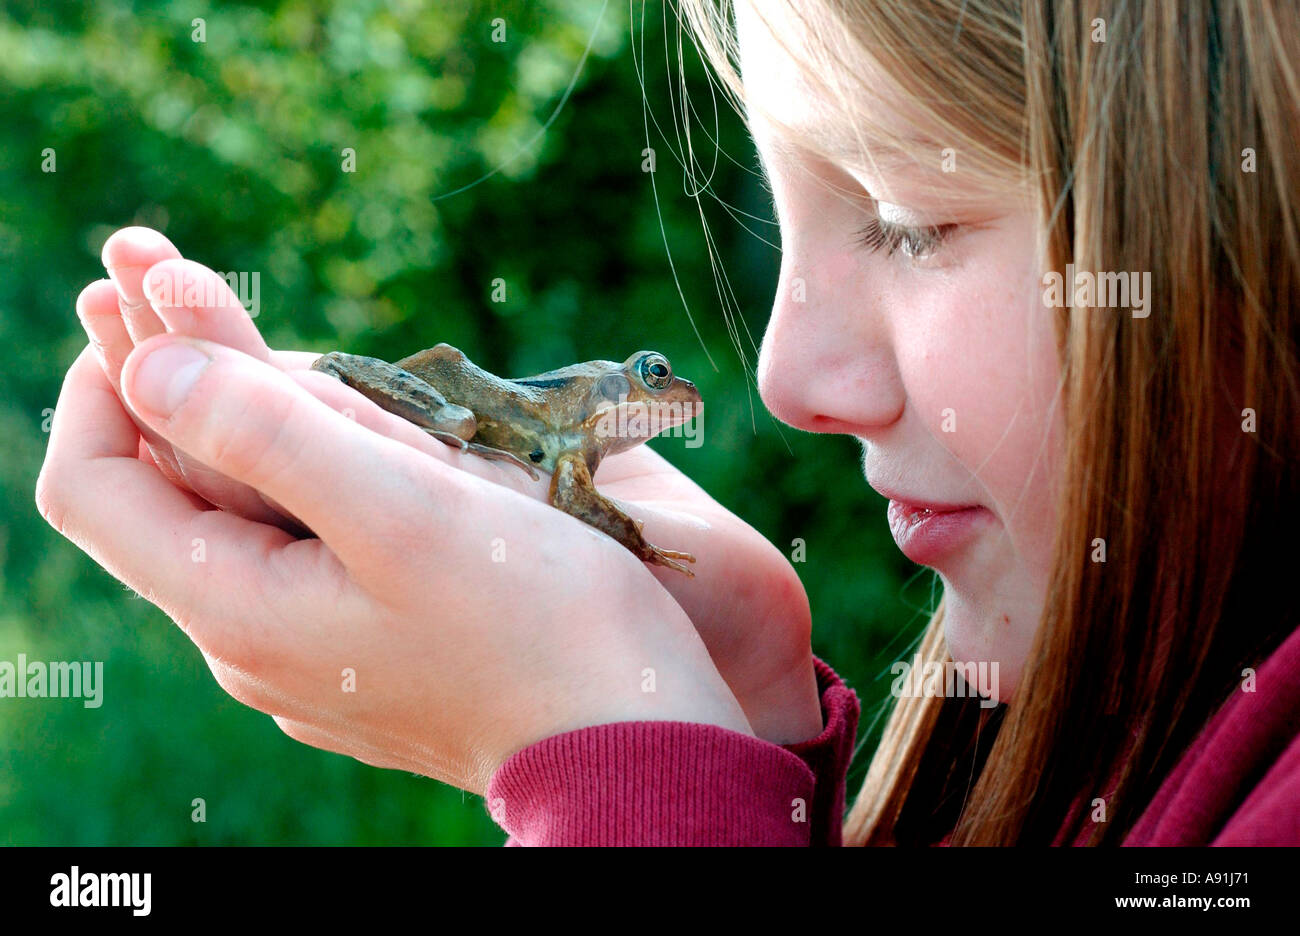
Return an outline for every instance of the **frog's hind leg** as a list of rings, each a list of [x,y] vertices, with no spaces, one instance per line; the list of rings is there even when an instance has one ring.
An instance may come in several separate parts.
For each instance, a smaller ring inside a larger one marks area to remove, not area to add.
[[[580,453],[568,452],[561,455],[557,461],[550,488],[550,502],[557,508],[581,520],[612,537],[643,561],[672,568],[694,578],[694,573],[676,560],[695,563],[695,557],[687,553],[659,548],[647,542],[641,533],[642,523],[631,518],[610,500],[596,490],[585,461]]]
[[[477,421],[469,409],[449,402],[434,386],[403,368],[379,359],[332,351],[318,359],[310,369],[329,374],[362,394],[382,408],[409,421],[443,443],[494,460],[509,461],[524,469],[535,481],[539,476],[531,465],[511,453],[469,441],[477,431]]]
[[[329,374],[357,391],[384,409],[418,426],[448,444],[464,449],[477,430],[477,424],[472,412],[466,408],[450,403],[436,388],[400,367],[379,359],[331,351],[314,362],[311,369]]]
[[[532,465],[510,452],[474,442],[462,442],[461,447],[480,456],[485,459],[504,461],[516,465],[526,472],[534,481],[540,477]],[[434,436],[441,438],[436,430],[426,429],[425,431]],[[455,445],[455,441],[448,443]]]

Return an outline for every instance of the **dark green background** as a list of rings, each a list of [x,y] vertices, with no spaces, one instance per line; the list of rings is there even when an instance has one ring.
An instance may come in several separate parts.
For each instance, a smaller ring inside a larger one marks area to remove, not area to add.
[[[780,261],[769,207],[739,118],[712,95],[700,62],[688,50],[684,68],[697,180],[685,183],[676,24],[658,3],[629,8],[590,0],[496,3],[66,3],[6,2],[0,17],[0,337],[9,364],[0,370],[4,500],[0,513],[0,659],[104,660],[104,706],[90,711],[77,700],[0,700],[0,843],[501,843],[480,799],[422,777],[380,770],[288,740],[267,716],[236,703],[217,687],[198,652],[161,612],[133,594],[40,520],[32,496],[62,375],[86,342],[72,308],[79,290],[102,275],[99,251],[113,229],[135,223],[162,228],[185,254],[216,269],[261,272],[260,326],[272,347],[351,351],[392,359],[445,340],[493,371],[515,376],[653,346],[699,384],[708,405],[702,449],[668,438],[652,444],[788,553],[795,537],[806,540],[806,561],[797,566],[812,600],[816,648],[863,696],[866,747],[889,686],[888,664],[906,651],[931,601],[931,582],[899,555],[887,535],[882,501],[862,482],[854,440],[806,435],[773,422],[746,378],[757,356],[748,340],[732,343],[711,264],[706,225],[736,301],[739,334],[762,335]],[[592,36],[592,51],[556,120],[530,143],[556,109]],[[645,146],[655,147],[658,198],[642,165]],[[506,280],[509,302],[488,301],[493,278]],[[438,199],[505,163],[499,174],[452,197]],[[207,800],[207,823],[190,821],[193,798]],[[356,149],[357,172],[339,171],[344,147]],[[191,39],[193,17],[205,18],[206,43]],[[492,42],[493,18],[505,20],[507,42]],[[57,172],[41,172],[44,149],[54,149]],[[710,189],[696,201],[687,194],[705,177]],[[651,119],[647,145],[640,65]]]

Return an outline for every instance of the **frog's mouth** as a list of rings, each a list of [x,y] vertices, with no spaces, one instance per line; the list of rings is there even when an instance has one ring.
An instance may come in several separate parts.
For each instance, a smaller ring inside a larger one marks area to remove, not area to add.
[[[672,401],[651,399],[621,403],[603,410],[596,426],[597,435],[622,439],[634,444],[659,435],[664,432],[677,427],[699,416],[702,412],[703,404],[696,401]]]
[[[653,411],[660,425],[664,428],[672,428],[690,421],[701,414],[703,406],[702,402],[689,400],[676,401],[653,400],[645,404]]]

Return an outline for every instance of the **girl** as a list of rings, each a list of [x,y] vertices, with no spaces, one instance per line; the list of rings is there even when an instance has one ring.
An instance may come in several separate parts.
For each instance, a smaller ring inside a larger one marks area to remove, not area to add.
[[[867,482],[890,498],[889,523],[904,554],[937,570],[945,591],[846,822],[843,786],[858,716],[857,699],[809,649],[807,600],[785,558],[646,449],[608,459],[596,479],[606,494],[635,504],[649,539],[698,555],[695,579],[644,567],[620,546],[538,502],[546,488],[513,469],[455,453],[309,367],[313,356],[269,351],[235,300],[198,308],[177,303],[183,281],[220,285],[152,231],[119,231],[103,251],[111,280],[89,285],[77,305],[92,342],[66,380],[36,498],[50,522],[172,616],[202,650],[221,685],[304,742],[479,791],[514,843],[1174,844],[1300,842],[1300,621],[1281,577],[1295,552],[1283,539],[1300,521],[1300,379],[1297,345],[1300,302],[1300,15],[1292,4],[1253,0],[1192,4],[874,0],[710,6],[688,0],[683,17],[744,111],[772,189],[783,241],[782,275],[758,365],[764,402],[791,426],[860,438]],[[343,668],[356,672],[357,692],[338,691]],[[492,539],[506,542],[508,562],[491,562]],[[191,562],[193,539],[206,542],[206,563]],[[297,539],[290,516],[321,537]]]

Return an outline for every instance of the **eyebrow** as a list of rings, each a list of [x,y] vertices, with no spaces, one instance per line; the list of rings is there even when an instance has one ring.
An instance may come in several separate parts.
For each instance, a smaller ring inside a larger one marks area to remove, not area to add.
[[[828,141],[825,134],[812,128],[789,125],[784,129],[775,128],[766,138],[775,152],[796,161],[811,156],[822,158],[846,167],[887,171],[917,168],[918,162],[910,153],[890,144],[878,142],[874,144],[867,143],[867,149],[857,142],[838,136]],[[759,164],[770,182],[760,151]],[[805,145],[799,141],[806,139],[819,141],[811,145]],[[924,141],[908,141],[920,146],[929,145]]]

